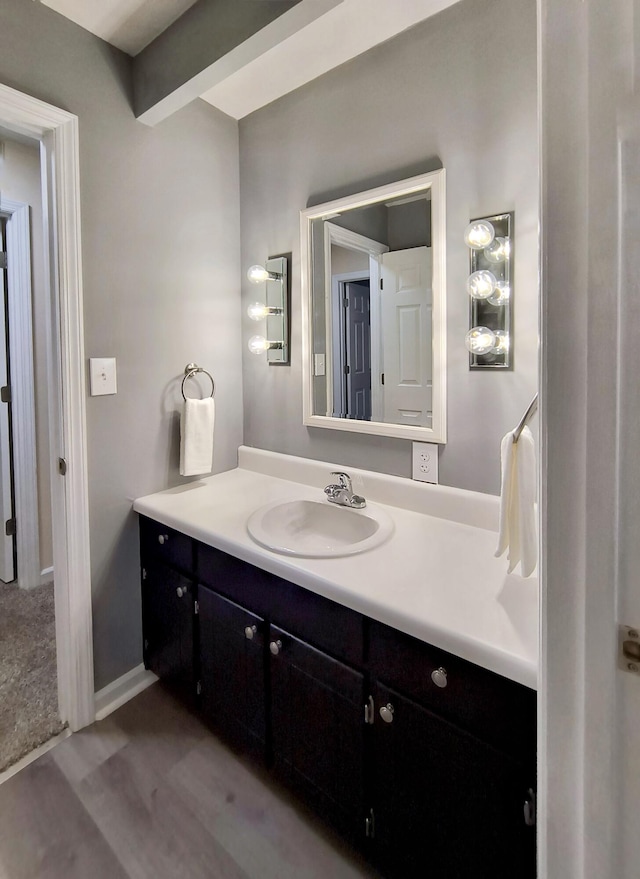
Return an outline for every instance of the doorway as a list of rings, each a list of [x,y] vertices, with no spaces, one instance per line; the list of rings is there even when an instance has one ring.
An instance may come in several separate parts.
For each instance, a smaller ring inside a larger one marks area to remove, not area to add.
[[[93,668],[86,442],[85,396],[79,196],[79,154],[78,121],[76,116],[0,84],[0,126],[15,134],[38,141],[42,182],[44,271],[47,300],[45,309],[49,458],[46,470],[51,486],[52,531],[57,672],[60,717],[74,731],[95,720]]]

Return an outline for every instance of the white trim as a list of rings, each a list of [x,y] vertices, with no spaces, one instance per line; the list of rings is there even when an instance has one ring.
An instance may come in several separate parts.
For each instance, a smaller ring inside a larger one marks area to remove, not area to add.
[[[103,719],[158,680],[157,676],[150,671],[146,670],[142,663],[95,693],[95,705],[96,709],[95,718],[98,721]]]
[[[303,395],[303,425],[371,435],[386,436],[441,443],[446,441],[446,238],[445,169],[431,172],[306,209],[300,212],[302,327]],[[431,239],[433,283],[433,353],[432,428],[339,418],[313,414],[313,345],[311,319],[314,309],[311,301],[312,289],[311,243],[312,221],[340,213],[346,209],[352,209],[387,200],[392,197],[404,197],[426,190],[431,192]]]
[[[72,731],[66,727],[62,732],[55,736],[26,755],[14,764],[10,766],[0,774],[0,785],[7,781],[29,765],[54,748],[63,741],[72,735]]]
[[[53,540],[59,705],[61,716],[74,731],[94,721],[93,659],[86,438],[80,226],[78,120],[74,115],[0,84],[0,122],[4,127],[41,140],[45,241],[49,251],[45,263],[51,295],[51,307],[48,312],[48,352]],[[59,476],[56,460],[61,457],[67,461],[67,476]]]
[[[53,566],[51,566],[41,570],[40,575],[40,584],[43,585],[52,582],[54,579],[54,570]]]
[[[0,213],[8,218],[6,230],[8,259],[7,276],[8,302],[7,314],[11,387],[13,465],[16,533],[17,582],[21,588],[32,588],[40,584],[39,531],[36,445],[35,382],[34,373],[32,310],[30,209],[28,205],[5,198],[0,192]]]

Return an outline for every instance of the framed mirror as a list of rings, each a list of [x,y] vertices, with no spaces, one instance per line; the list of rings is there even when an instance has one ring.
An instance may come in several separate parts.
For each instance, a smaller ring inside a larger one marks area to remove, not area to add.
[[[445,170],[441,169],[301,211],[301,253],[303,321],[304,425],[434,442],[446,443]]]

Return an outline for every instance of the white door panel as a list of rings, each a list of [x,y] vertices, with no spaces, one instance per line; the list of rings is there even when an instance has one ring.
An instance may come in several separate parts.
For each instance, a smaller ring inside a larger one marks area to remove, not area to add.
[[[430,427],[432,418],[432,263],[430,247],[418,247],[382,254],[380,258],[382,288],[381,293],[381,307],[383,328],[384,421]]]

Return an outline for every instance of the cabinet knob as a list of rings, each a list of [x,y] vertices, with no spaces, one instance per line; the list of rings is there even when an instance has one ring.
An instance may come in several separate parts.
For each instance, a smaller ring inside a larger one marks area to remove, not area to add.
[[[158,536],[158,542],[162,545],[169,541],[169,536],[166,534],[163,535],[161,534],[159,535]]]
[[[282,648],[282,643],[280,639],[275,641],[271,641],[269,647],[270,651],[272,655],[277,656]]]
[[[432,672],[431,675],[432,680],[437,687],[444,688],[447,686],[447,674],[446,670],[442,666]]]
[[[176,592],[178,598],[182,598],[183,596],[187,594],[188,591],[186,587],[177,587]]]
[[[379,712],[381,717],[385,723],[392,723],[394,716],[394,709],[393,704],[389,703],[386,705],[381,707]]]
[[[246,639],[252,640],[257,632],[257,626],[255,625],[245,627],[244,631]]]

